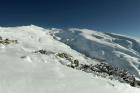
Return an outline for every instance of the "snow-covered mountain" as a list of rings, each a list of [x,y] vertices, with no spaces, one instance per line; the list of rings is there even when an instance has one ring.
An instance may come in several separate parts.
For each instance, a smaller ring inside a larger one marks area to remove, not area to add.
[[[101,77],[91,73],[86,73],[81,70],[74,69],[67,66],[72,62],[78,60],[79,64],[91,64],[95,65],[101,62],[106,62],[116,67],[122,68],[128,70],[132,74],[134,74],[138,79],[140,76],[140,44],[138,41],[125,36],[118,35],[109,33],[103,33],[85,29],[70,29],[66,30],[51,28],[53,29],[45,29],[37,26],[31,25],[32,26],[10,27],[0,27],[0,60],[0,93],[89,93],[93,92],[102,93],[140,93],[140,89],[136,87],[133,87],[126,83],[121,83],[116,80],[112,80],[110,79]],[[69,56],[64,55],[68,54]]]
[[[103,60],[103,61],[118,67],[120,68],[124,68],[134,74],[138,77],[140,77],[140,43],[137,41],[133,39],[128,37],[115,34],[109,33],[105,33],[97,32],[92,30],[82,29],[68,29],[67,31],[65,30],[58,30],[50,31],[51,34],[55,39],[60,41],[68,45],[73,49],[91,58],[96,59]]]

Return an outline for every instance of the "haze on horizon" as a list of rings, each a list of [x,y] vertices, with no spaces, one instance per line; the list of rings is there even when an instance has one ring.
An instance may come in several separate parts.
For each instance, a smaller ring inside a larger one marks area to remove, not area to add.
[[[39,26],[43,27],[68,28],[72,28],[70,27],[78,28],[82,28],[93,29],[99,31],[106,32],[110,32],[127,35],[139,38],[140,34],[140,0],[1,0],[0,7],[1,14],[0,15],[0,26],[16,26],[33,24]]]

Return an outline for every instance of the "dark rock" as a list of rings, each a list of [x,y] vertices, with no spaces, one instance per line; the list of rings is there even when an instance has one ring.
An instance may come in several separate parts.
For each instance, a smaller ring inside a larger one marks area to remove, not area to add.
[[[80,66],[80,70],[82,70],[86,72],[89,71],[92,73],[92,72],[103,73],[109,75],[107,76],[112,76],[117,79],[121,82],[125,82],[131,85],[131,86],[135,86],[136,84],[135,84],[136,82],[135,77],[125,70],[117,68],[118,67],[114,67],[106,63],[99,63],[101,64],[93,65],[81,64]],[[137,84],[138,86],[140,83]]]

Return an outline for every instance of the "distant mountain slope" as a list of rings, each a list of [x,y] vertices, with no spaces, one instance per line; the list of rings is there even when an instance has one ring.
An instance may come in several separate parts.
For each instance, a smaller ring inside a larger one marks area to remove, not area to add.
[[[138,77],[140,77],[140,73],[139,75],[140,69],[140,43],[133,39],[127,37],[114,34],[108,33],[103,33],[90,30],[86,29],[76,29],[60,30],[54,29],[56,30],[50,31],[50,32],[53,37],[58,40],[68,45],[73,49],[74,49],[83,54],[91,58],[96,59],[102,60],[115,66],[122,68],[124,68],[134,74]]]
[[[105,62],[111,63],[111,64],[115,65],[129,69],[129,71],[134,72],[138,76],[139,76],[138,72],[139,68],[139,56],[138,52],[134,49],[129,49],[117,44],[112,40],[116,38],[115,37],[105,34],[93,31],[76,29],[71,29],[67,31],[56,29],[45,29],[37,26],[31,25],[32,26],[10,27],[0,27],[0,93],[93,93],[136,93],[140,93],[140,89],[136,87],[133,87],[125,83],[121,83],[116,80],[112,80],[98,76],[93,73],[85,73],[84,71],[75,69],[69,66],[70,61],[77,61],[81,64],[98,64],[102,61],[106,60]],[[68,67],[64,64],[68,64]],[[66,54],[68,55],[61,55]]]

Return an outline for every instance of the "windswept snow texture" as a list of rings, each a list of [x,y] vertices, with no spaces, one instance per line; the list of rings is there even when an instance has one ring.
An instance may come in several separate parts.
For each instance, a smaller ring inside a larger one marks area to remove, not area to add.
[[[135,76],[140,78],[140,43],[134,39],[129,38],[124,36],[108,33],[103,33],[90,30],[86,29],[76,29],[60,30],[54,29],[56,30],[50,31],[50,32],[53,37],[58,40],[68,45],[73,49],[74,49],[83,54],[84,54],[89,57],[95,59],[102,60],[117,67],[126,69],[127,70],[131,73],[137,75]]]
[[[100,93],[140,93],[140,89],[129,86],[131,85],[121,83],[117,81],[107,79],[91,75],[87,73],[63,66],[60,62],[66,62],[66,60],[60,60],[57,56],[56,58],[56,53],[67,53],[78,59],[80,63],[87,64],[91,63],[94,64],[99,61],[88,58],[83,55],[84,54],[92,58],[95,57],[102,58],[106,59],[106,62],[126,68],[130,71],[134,73],[139,77],[138,70],[140,69],[139,64],[139,53],[138,48],[137,43],[132,40],[128,40],[128,45],[131,45],[130,50],[116,41],[114,41],[121,38],[101,33],[94,32],[86,30],[75,29],[71,29],[68,31],[63,31],[56,29],[45,29],[32,25],[31,26],[13,27],[3,28],[5,27],[0,27],[0,36],[4,39],[6,38],[14,40],[18,40],[17,44],[0,45],[0,93],[95,93],[93,92]],[[33,53],[34,51],[44,49],[48,51],[48,55],[43,55],[39,53]],[[96,38],[95,35],[99,35]]]

